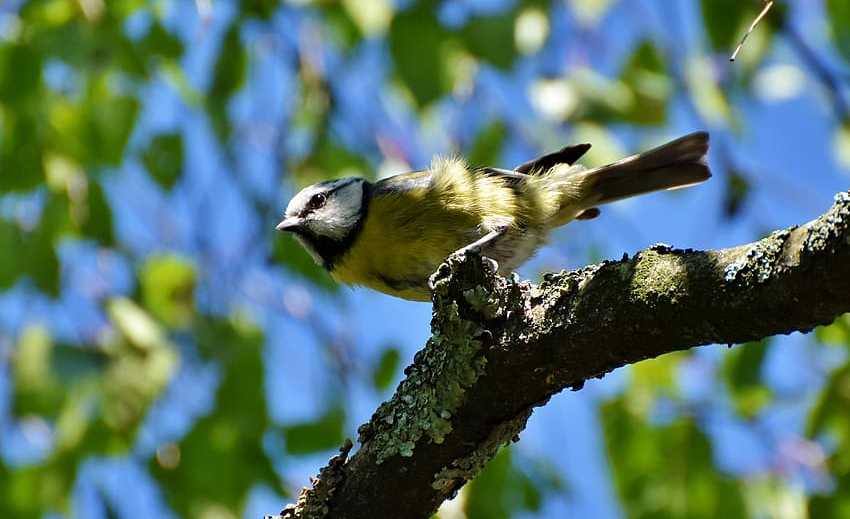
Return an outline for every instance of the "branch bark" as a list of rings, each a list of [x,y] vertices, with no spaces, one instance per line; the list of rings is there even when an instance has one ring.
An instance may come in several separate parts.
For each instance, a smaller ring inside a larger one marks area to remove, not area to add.
[[[434,276],[432,337],[410,365],[394,396],[378,408],[371,420],[359,429],[360,449],[349,459],[350,441],[294,503],[281,512],[282,518],[425,518],[475,476],[502,446],[517,440],[532,411],[564,388],[580,389],[586,379],[601,377],[616,368],[671,352],[713,343],[733,344],[796,331],[806,332],[850,310],[850,192],[838,193],[830,210],[815,221],[775,232],[755,243],[714,251],[679,250],[660,244],[618,261],[608,261],[574,271],[546,275],[541,285],[495,275],[489,262],[475,256],[449,258]]]

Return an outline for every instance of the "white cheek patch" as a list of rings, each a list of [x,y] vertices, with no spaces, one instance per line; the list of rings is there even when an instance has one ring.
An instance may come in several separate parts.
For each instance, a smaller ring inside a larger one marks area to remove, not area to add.
[[[306,226],[316,234],[337,240],[342,240],[357,223],[360,217],[362,202],[362,183],[354,182],[338,190],[328,200],[325,206],[308,216]]]

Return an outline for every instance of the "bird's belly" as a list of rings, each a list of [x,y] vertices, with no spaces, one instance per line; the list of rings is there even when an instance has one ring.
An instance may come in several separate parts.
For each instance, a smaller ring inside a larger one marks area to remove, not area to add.
[[[427,243],[414,242],[383,247],[354,247],[330,273],[335,280],[342,283],[360,285],[398,297],[411,300],[428,301],[431,297],[428,281],[430,277],[451,253],[475,241],[480,236],[476,234],[459,241],[445,240],[437,248],[433,242]],[[538,232],[527,229],[510,230],[506,235],[483,248],[482,255],[495,260],[499,265],[499,272],[504,275],[509,274],[532,256],[545,240],[545,236]]]
[[[398,297],[411,300],[427,301],[431,298],[428,283],[430,277],[450,253],[464,245],[446,242],[439,248],[432,244],[408,243],[372,249],[354,247],[331,272],[332,277],[337,281],[342,283],[360,285]]]

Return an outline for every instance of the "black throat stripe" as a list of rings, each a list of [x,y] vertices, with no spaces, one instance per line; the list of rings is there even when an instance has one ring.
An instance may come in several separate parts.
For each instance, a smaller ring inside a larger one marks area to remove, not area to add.
[[[298,232],[303,239],[309,243],[322,260],[322,267],[331,272],[339,260],[351,249],[362,230],[366,220],[372,196],[373,187],[371,183],[364,180],[362,186],[362,192],[361,209],[356,222],[344,237],[340,239],[335,239],[323,236],[319,236],[305,229]],[[350,182],[338,186],[342,187]]]

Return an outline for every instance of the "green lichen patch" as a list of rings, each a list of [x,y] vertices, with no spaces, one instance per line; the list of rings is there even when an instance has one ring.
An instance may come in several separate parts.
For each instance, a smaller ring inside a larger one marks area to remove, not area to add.
[[[834,198],[835,202],[828,212],[821,216],[814,224],[810,226],[802,250],[807,253],[816,253],[832,249],[839,244],[837,239],[844,236],[846,245],[850,245],[850,192],[841,192],[836,194]]]
[[[782,268],[781,259],[784,247],[791,233],[790,229],[784,229],[772,233],[767,237],[754,244],[744,256],[726,266],[724,270],[724,280],[728,283],[734,283],[745,286],[764,283],[770,279],[772,275],[779,272]]]
[[[326,516],[329,509],[327,504],[344,478],[344,466],[353,443],[347,439],[345,443],[340,449],[340,453],[329,460],[328,465],[321,469],[318,478],[311,478],[312,488],[303,488],[300,493],[297,502],[286,506],[281,512],[279,516],[266,516],[265,519],[320,519]]]
[[[405,370],[407,376],[391,399],[380,406],[369,423],[360,429],[360,441],[375,453],[378,464],[395,455],[412,457],[415,445],[424,439],[440,444],[452,430],[451,417],[464,401],[467,389],[475,383],[484,371],[487,362],[482,350],[483,339],[491,334],[479,322],[495,316],[502,305],[500,291],[492,288],[498,283],[507,284],[502,278],[496,278],[494,272],[463,266],[464,258],[450,258],[431,279],[434,295],[434,317],[432,323],[432,335],[424,349],[415,356],[414,363]],[[467,319],[462,316],[459,302],[463,303],[464,311],[477,314]],[[480,263],[480,257],[468,261]],[[459,281],[455,276],[464,276]]]
[[[495,297],[491,291],[480,285],[463,291],[464,298],[473,310],[477,311],[484,317],[489,320],[500,317],[503,311],[503,307],[499,298]]]
[[[449,466],[444,467],[435,477],[432,486],[435,490],[446,492],[452,489],[456,490],[460,488],[459,484],[474,479],[484,467],[497,453],[500,448],[518,439],[518,435],[524,428],[532,412],[530,408],[513,418],[505,421],[495,427],[484,441],[477,445],[475,449],[466,456],[453,460]]]

